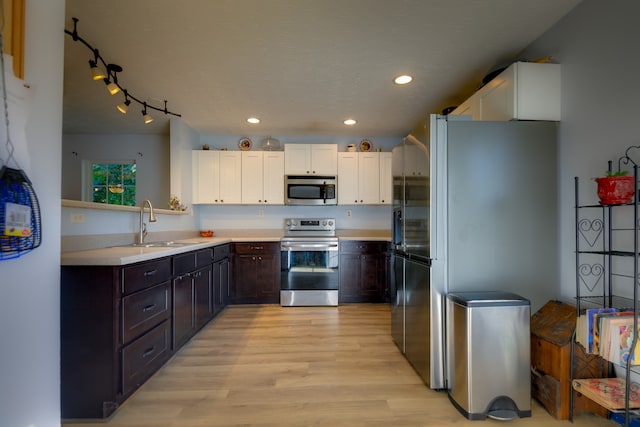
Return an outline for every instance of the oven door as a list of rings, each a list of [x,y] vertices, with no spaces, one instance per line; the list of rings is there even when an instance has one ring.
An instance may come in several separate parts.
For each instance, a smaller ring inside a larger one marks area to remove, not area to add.
[[[339,287],[339,275],[338,266],[339,254],[337,241],[282,241],[281,246],[281,305],[289,306],[294,305],[337,305],[337,299]]]

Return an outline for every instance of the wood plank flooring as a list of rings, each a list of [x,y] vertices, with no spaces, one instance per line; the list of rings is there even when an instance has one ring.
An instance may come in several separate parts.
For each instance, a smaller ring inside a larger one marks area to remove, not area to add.
[[[336,307],[281,307],[277,305],[247,306],[231,306],[204,328],[130,398],[125,402],[105,425],[111,427],[135,427],[292,426],[405,426],[478,425],[478,421],[467,421],[450,403],[445,392],[431,391],[421,380],[396,347],[390,336],[390,310],[388,305],[357,305]],[[532,417],[508,421],[511,426],[570,426],[570,422],[555,420],[533,399]],[[613,422],[585,413],[574,420],[575,426],[616,426]],[[481,425],[504,425],[505,421],[488,420]],[[96,427],[95,423],[70,423],[62,425]]]

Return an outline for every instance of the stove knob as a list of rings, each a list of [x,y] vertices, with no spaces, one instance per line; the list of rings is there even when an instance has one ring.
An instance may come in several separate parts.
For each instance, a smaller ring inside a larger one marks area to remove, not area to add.
[[[322,225],[325,226],[327,225],[327,221],[325,220],[326,221],[322,221]]]
[[[291,220],[291,226],[296,226],[296,221],[295,220]]]
[[[328,222],[329,226],[333,226],[334,222],[331,220]]]

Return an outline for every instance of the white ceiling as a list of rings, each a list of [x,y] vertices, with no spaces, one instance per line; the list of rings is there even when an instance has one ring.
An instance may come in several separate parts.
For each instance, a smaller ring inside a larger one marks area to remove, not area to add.
[[[104,1],[66,0],[66,30],[73,30],[72,16],[78,18],[78,34],[101,53],[106,61],[123,67],[117,82],[137,98],[164,109],[163,100],[168,100],[168,110],[180,113],[184,122],[201,134],[245,135],[386,136],[404,136],[424,115],[464,101],[481,83],[482,76],[496,69],[520,58],[516,55],[578,4],[580,0],[166,0],[116,0]],[[125,117],[114,108],[124,99],[123,94],[109,95],[104,84],[90,80],[88,61],[94,56],[86,46],[65,34],[64,133],[167,133],[169,116],[152,111],[155,121],[150,126],[142,123],[141,106],[133,103]],[[392,84],[392,78],[401,73],[413,74],[414,82],[402,87]],[[263,119],[260,125],[248,125],[245,120],[251,115]],[[358,119],[357,125],[348,128],[341,122],[346,118]]]

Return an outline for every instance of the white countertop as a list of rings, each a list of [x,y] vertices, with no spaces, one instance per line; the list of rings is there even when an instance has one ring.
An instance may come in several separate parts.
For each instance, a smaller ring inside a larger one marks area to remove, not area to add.
[[[188,243],[184,246],[170,247],[155,247],[117,246],[77,251],[61,252],[61,266],[121,266],[197,250],[233,242],[278,242],[283,237],[282,233],[266,233],[258,231],[254,233],[238,233],[244,235],[224,236],[205,238],[201,237],[175,240],[180,243]],[[390,235],[388,231],[380,230],[339,230],[336,235],[342,240],[390,241]]]

